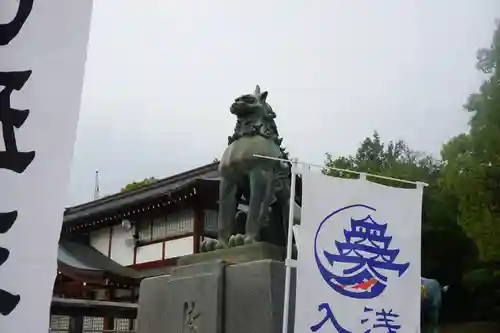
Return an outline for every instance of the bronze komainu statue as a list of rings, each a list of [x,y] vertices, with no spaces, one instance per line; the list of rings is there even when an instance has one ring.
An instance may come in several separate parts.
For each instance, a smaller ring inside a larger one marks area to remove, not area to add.
[[[228,147],[224,152],[219,165],[219,170],[221,177],[219,192],[218,241],[208,240],[202,244],[202,251],[209,251],[215,249],[264,241],[280,245],[285,245],[288,225],[288,217],[290,189],[290,166],[278,160],[260,158],[255,155],[259,155],[282,159],[287,158],[287,154],[281,146],[281,140],[274,120],[276,116],[271,107],[266,101],[267,91],[261,92],[258,85],[254,93],[241,96],[235,99],[229,111],[237,117],[237,123],[233,135],[228,138]],[[248,202],[248,210],[243,228],[238,228],[236,221],[238,205],[243,195]]]

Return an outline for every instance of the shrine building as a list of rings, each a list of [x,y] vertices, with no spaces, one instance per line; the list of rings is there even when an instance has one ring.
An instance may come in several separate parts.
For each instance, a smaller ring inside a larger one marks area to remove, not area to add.
[[[207,165],[181,173],[129,191],[106,196],[97,200],[65,209],[58,251],[58,271],[55,283],[51,313],[51,331],[59,333],[89,331],[134,331],[140,280],[146,277],[168,274],[179,257],[199,252],[201,243],[205,237],[216,237],[217,228],[218,172],[218,162]]]

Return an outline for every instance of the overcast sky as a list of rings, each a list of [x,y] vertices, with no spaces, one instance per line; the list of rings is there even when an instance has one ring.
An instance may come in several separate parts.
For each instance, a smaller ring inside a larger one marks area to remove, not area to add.
[[[221,155],[234,128],[235,118],[229,112],[229,104],[240,94],[252,92],[256,84],[269,91],[268,100],[277,114],[277,125],[291,154],[304,161],[322,164],[325,152],[341,155],[353,153],[362,139],[377,129],[384,141],[405,139],[412,148],[439,155],[442,142],[467,129],[468,114],[461,109],[468,95],[477,89],[483,77],[475,69],[476,49],[490,45],[496,17],[500,17],[500,0],[240,0],[168,0],[96,0],[94,8],[84,89],[70,188],[69,205],[92,201],[95,169],[100,171],[101,196],[115,192],[128,182],[152,176],[164,177],[209,163]]]

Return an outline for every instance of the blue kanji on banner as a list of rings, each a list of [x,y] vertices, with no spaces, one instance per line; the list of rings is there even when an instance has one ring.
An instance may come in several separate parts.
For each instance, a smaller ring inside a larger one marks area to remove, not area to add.
[[[390,247],[392,237],[387,234],[387,224],[382,224],[375,221],[370,214],[376,209],[365,205],[358,204],[341,208],[329,215],[320,223],[315,236],[315,256],[318,269],[326,283],[339,294],[347,297],[359,299],[373,299],[380,295],[385,289],[389,281],[384,272],[391,271],[396,272],[399,278],[409,269],[410,263],[396,263],[400,249]],[[360,208],[368,210],[366,217],[362,219],[350,218],[350,226],[348,230],[344,229],[344,240],[333,240],[336,246],[335,253],[318,249],[317,239],[323,225],[338,213]],[[335,264],[349,265],[350,266],[334,273],[333,270]],[[324,257],[331,267],[326,268],[320,259],[320,255]]]

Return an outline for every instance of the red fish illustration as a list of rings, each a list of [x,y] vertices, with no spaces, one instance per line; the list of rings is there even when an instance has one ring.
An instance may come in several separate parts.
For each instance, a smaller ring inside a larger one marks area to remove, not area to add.
[[[371,287],[377,283],[377,280],[375,279],[371,279],[369,280],[361,283],[355,284],[357,285],[352,286],[352,288],[357,289],[367,290],[371,288]]]
[[[348,286],[340,285],[341,288],[350,287],[348,288],[367,290],[369,289],[378,282],[377,281],[376,279],[370,279],[370,280],[359,283],[354,285]]]

